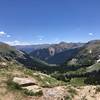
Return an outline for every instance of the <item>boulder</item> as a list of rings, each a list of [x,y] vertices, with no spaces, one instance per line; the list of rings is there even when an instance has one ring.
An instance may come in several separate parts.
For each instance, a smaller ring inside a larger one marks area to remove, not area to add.
[[[0,68],[6,68],[7,67],[7,63],[5,62],[0,62]]]
[[[27,89],[27,90],[32,92],[35,93],[42,93],[42,88],[37,85],[33,85],[33,86],[22,87],[22,89]]]
[[[14,77],[13,80],[13,82],[17,83],[18,85],[25,86],[37,85],[37,81],[33,78],[32,79],[28,78],[24,78]]]

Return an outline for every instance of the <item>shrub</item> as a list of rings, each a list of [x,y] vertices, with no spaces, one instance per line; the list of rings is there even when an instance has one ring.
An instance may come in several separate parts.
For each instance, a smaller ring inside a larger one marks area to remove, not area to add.
[[[21,87],[21,86],[14,82],[10,79],[10,80],[7,81],[7,85],[10,90],[22,90]]]
[[[42,93],[44,92],[40,91],[36,93],[33,92],[26,89],[23,89],[24,94],[28,95],[29,96],[42,96],[44,94]]]
[[[71,88],[70,87],[68,91],[71,95],[71,97],[74,97],[74,95],[77,95],[77,91],[75,89]]]
[[[96,93],[100,92],[100,86],[97,86],[96,89]]]
[[[40,96],[44,94],[42,93],[44,92],[40,91],[36,93],[33,92],[26,89],[22,89],[21,86],[14,82],[13,82],[10,78],[7,82],[8,89],[12,91],[19,91],[24,94],[30,96]]]

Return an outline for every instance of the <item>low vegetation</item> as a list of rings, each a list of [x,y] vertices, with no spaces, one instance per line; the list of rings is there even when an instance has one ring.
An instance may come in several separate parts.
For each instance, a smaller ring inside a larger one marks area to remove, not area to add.
[[[69,88],[68,91],[70,93],[71,97],[74,97],[74,95],[77,95],[77,91],[75,89],[71,88]]]

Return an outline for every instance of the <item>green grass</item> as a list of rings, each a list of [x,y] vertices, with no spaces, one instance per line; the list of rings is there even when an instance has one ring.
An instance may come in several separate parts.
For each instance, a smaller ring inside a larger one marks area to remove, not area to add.
[[[77,91],[73,88],[70,87],[68,90],[69,94],[70,92],[71,97],[74,97],[74,95],[77,95]]]
[[[74,74],[78,75],[82,74],[86,72],[86,68],[82,67],[84,68],[80,68],[74,71],[69,71],[65,73],[67,74]]]
[[[38,81],[40,85],[40,86],[45,87],[52,87],[60,85],[63,85],[64,83],[60,81],[59,81],[52,77],[44,74],[39,74],[37,73],[36,77],[35,75],[33,76],[37,79],[35,80],[39,80]]]
[[[10,80],[7,81],[7,87],[9,91],[17,92],[21,92],[22,95],[33,96],[42,96],[44,94],[42,93],[44,92],[40,91],[36,93],[33,92],[26,89],[22,89],[20,85],[17,84],[10,79]]]
[[[99,71],[100,69],[100,63],[97,63],[87,68],[87,72]]]
[[[96,93],[100,92],[100,86],[97,86],[96,89]]]
[[[37,71],[35,71],[28,69],[24,69],[24,74],[27,75],[31,76],[37,80],[40,85],[40,86],[45,87],[52,87],[65,84],[64,82],[60,81],[58,81],[58,80],[54,78],[49,75],[46,75],[41,73]]]
[[[44,92],[40,91],[36,93],[35,93],[31,91],[26,90],[28,89],[23,89],[24,94],[28,95],[29,96],[42,96],[44,94],[42,93]]]
[[[64,100],[73,100],[71,99],[73,98],[68,95],[64,97]]]
[[[83,78],[73,78],[70,80],[70,84],[74,86],[84,86],[85,85],[84,80],[87,78],[85,78],[81,77]]]
[[[12,79],[9,79],[7,82],[8,89],[13,91],[17,91],[17,90],[21,91],[22,90],[21,86],[13,82]]]

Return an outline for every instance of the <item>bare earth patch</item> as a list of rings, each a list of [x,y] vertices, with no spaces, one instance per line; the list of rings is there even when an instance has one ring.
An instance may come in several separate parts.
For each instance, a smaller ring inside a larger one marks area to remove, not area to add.
[[[97,86],[93,86],[91,85],[89,86],[83,86],[78,89],[77,90],[77,94],[79,94],[75,96],[73,100],[100,100],[100,91],[97,92]]]

